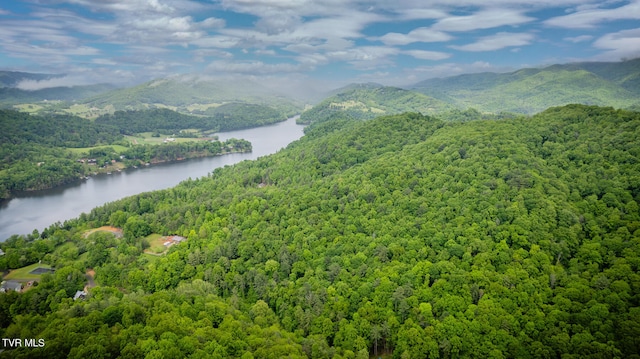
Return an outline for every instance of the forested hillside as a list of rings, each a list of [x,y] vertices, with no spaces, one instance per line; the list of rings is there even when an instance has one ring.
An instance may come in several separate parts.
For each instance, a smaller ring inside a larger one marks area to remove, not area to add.
[[[514,112],[531,114],[539,112],[549,107],[574,103],[625,108],[640,104],[638,97],[640,89],[640,58],[616,63],[580,63],[561,65],[554,65],[538,69],[523,69],[509,73],[489,73],[467,74],[450,77],[429,79],[416,84],[411,89],[462,108],[472,107],[485,112]]]
[[[100,84],[96,85],[79,86],[63,87],[54,87],[36,90],[25,90],[14,88],[10,88],[6,87],[0,88],[0,105],[5,106],[18,104],[54,101],[77,101],[113,90],[114,86],[106,84]]]
[[[341,91],[327,98],[317,105],[301,114],[299,122],[304,123],[323,122],[338,117],[348,117],[360,120],[366,120],[385,115],[396,114],[404,112],[419,112],[425,114],[432,114],[454,109],[455,107],[442,101],[424,95],[420,93],[393,87],[382,86],[375,84],[349,85]]]
[[[98,117],[94,122],[118,128],[122,133],[129,134],[156,131],[178,131],[184,129],[190,129],[207,130],[211,132],[227,131],[264,125],[286,120],[285,116],[267,106],[242,104],[228,104],[215,111],[210,112],[208,117],[183,114],[167,109],[161,109],[118,111],[114,113]]]
[[[52,226],[32,243],[15,236],[1,246],[0,268],[16,267],[23,257],[55,266],[55,275],[43,275],[40,285],[21,294],[0,294],[0,335],[4,338],[43,338],[47,344],[41,348],[20,348],[0,353],[0,358],[172,357],[241,358],[361,358],[391,356],[395,358],[612,357],[638,357],[640,349],[640,114],[607,108],[573,105],[551,109],[530,118],[464,122],[448,122],[418,114],[401,114],[365,122],[338,119],[314,126],[303,138],[277,154],[217,170],[208,178],[187,181],[170,190],[147,193],[106,205],[65,224]],[[187,240],[170,248],[165,256],[143,254],[152,235],[183,235]],[[86,269],[93,268],[98,286],[89,290],[88,299],[75,301],[70,297],[85,284]],[[83,237],[86,230],[104,225],[123,228],[123,239],[102,232]]]
[[[116,128],[93,123],[77,117],[69,116],[34,116],[11,110],[0,110],[0,169],[0,199],[9,197],[11,193],[18,191],[44,189],[75,181],[85,172],[72,153],[66,149],[70,147],[84,147],[110,144],[122,139],[122,136]]]
[[[214,118],[207,118],[185,115],[168,110],[153,110],[137,112],[124,112],[91,121],[71,115],[49,115],[37,116],[11,110],[0,110],[0,199],[8,198],[17,192],[47,189],[76,181],[90,174],[105,173],[143,164],[223,154],[230,152],[251,152],[251,144],[246,141],[232,139],[225,142],[212,141],[207,137],[199,137],[198,133],[179,134],[180,130],[190,128],[204,129],[209,132],[254,126],[272,118],[262,118],[258,115],[252,118],[230,118],[220,114]],[[128,142],[122,135],[148,131],[163,131],[189,137],[188,142],[145,144]]]

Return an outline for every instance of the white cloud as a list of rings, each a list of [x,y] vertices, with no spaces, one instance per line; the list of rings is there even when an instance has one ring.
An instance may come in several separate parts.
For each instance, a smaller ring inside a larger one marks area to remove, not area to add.
[[[158,56],[170,53],[170,51],[164,47],[160,46],[146,45],[130,45],[126,47],[125,52],[132,54],[143,55],[151,55]]]
[[[640,20],[640,0],[633,0],[628,4],[614,8],[601,8],[592,6],[580,8],[575,12],[570,14],[549,19],[544,22],[546,25],[565,28],[593,28],[598,24],[602,22],[608,22],[620,20]]]
[[[414,68],[405,69],[406,77],[415,80],[422,80],[432,78],[439,78],[468,73],[489,72],[503,72],[512,71],[514,68],[506,67],[496,67],[487,62],[481,61],[477,61],[469,64],[461,63],[446,63],[429,66],[422,66]]]
[[[186,0],[97,0],[66,0],[66,2],[83,6],[95,12],[131,13],[143,14],[170,14],[178,12],[183,12],[194,11],[205,8],[205,6],[197,2]]]
[[[557,26],[556,22],[564,22],[565,27],[592,27],[604,21],[639,18],[638,0],[627,1],[615,0],[470,0],[393,0],[39,0],[29,0],[31,13],[18,16],[0,8],[0,58],[26,59],[40,73],[45,67],[59,73],[92,65],[99,76],[114,76],[117,68],[124,78],[164,76],[177,71],[190,71],[208,64],[208,71],[274,77],[311,70],[330,64],[337,74],[349,67],[364,71],[354,76],[364,76],[367,70],[376,76],[392,78],[400,72],[419,74],[419,69],[402,69],[397,61],[406,61],[408,56],[427,61],[439,61],[454,57],[457,62],[464,62],[462,53],[446,48],[472,52],[500,50],[506,48],[524,53],[535,38],[557,44],[556,34],[535,31],[542,24]],[[602,51],[601,56],[611,58],[629,53],[637,46],[635,33],[622,31],[604,36],[595,31],[584,35],[564,38],[564,46],[584,46],[595,39],[593,46]],[[572,13],[544,22],[533,17],[544,16],[550,8],[557,10],[569,9]],[[236,23],[232,13],[241,14],[242,24]],[[429,44],[441,42],[445,50]],[[468,71],[470,66],[457,64]],[[411,50],[404,47],[412,43]],[[71,4],[78,6],[57,6]]]
[[[344,15],[319,19],[310,21],[303,24],[291,33],[312,37],[328,39],[329,38],[358,38],[363,37],[361,31],[366,25],[383,20],[381,16],[373,14],[354,12],[350,12]]]
[[[362,70],[369,70],[394,64],[390,60],[391,57],[396,55],[400,52],[397,48],[380,46],[363,46],[350,49],[325,53],[328,60],[335,61],[341,61],[348,62],[357,69]]]
[[[229,7],[231,8],[249,10],[246,8],[252,8],[256,7],[260,9],[285,10],[299,9],[305,6],[309,6],[312,2],[308,0],[224,0],[221,2],[225,7]]]
[[[481,7],[485,7],[489,5],[493,7],[526,7],[531,8],[555,6],[562,7],[579,5],[587,3],[595,3],[604,1],[602,0],[539,0],[534,2],[529,0],[493,0],[489,2],[485,0],[458,0],[453,4],[448,0],[431,0],[428,3],[422,0],[397,0],[393,2],[386,0],[373,0],[366,3],[376,3],[376,6],[389,10],[395,8],[412,9],[429,8],[456,7],[460,8]]]
[[[221,73],[226,75],[237,74],[268,75],[266,74],[286,73],[297,72],[310,69],[304,65],[300,64],[285,63],[269,64],[259,61],[235,61],[233,62],[222,60],[220,61],[215,61],[209,64],[206,69],[207,72],[216,74]]]
[[[443,42],[452,39],[452,36],[443,32],[431,29],[425,27],[421,27],[413,30],[407,34],[395,33],[388,33],[378,38],[372,38],[382,41],[386,45],[404,45],[417,42]]]
[[[93,58],[91,62],[97,65],[109,66],[113,66],[118,65],[118,62],[115,61],[111,59],[99,58]]]
[[[259,49],[253,52],[258,55],[275,56],[276,54],[275,50],[269,49],[267,50]]]
[[[418,59],[427,60],[442,60],[451,57],[451,54],[447,53],[434,51],[418,50],[408,50],[401,53],[406,54]]]
[[[67,66],[66,70],[66,74],[39,81],[26,80],[16,85],[23,90],[37,90],[54,87],[67,87],[89,85],[100,83],[108,83],[131,84],[131,81],[140,79],[139,74],[135,74],[130,71],[108,67]],[[46,72],[57,72],[55,70]]]
[[[440,9],[432,8],[421,8],[403,9],[401,8],[396,10],[401,20],[416,20],[435,19],[439,19],[447,16],[447,12]]]
[[[565,37],[563,40],[574,43],[577,43],[589,41],[594,38],[592,37],[594,36],[586,35],[580,35],[582,36],[570,37]]]
[[[222,19],[211,17],[208,18],[198,23],[198,25],[202,28],[221,28],[225,26],[227,22],[223,19]]]
[[[85,82],[86,80],[83,81],[82,79],[65,76],[63,77],[56,77],[44,80],[23,80],[17,83],[15,87],[22,90],[31,91],[39,90],[47,88],[58,87],[68,87],[80,85],[86,85],[91,84]]]
[[[599,49],[608,50],[602,54],[597,56],[597,60],[610,61],[618,61],[623,58],[634,58],[640,56],[640,28],[635,28],[637,29],[625,30],[613,33],[607,34],[599,38],[594,42],[593,46]]]
[[[475,43],[459,46],[452,45],[451,48],[463,51],[477,52],[488,51],[494,51],[508,47],[528,45],[534,38],[533,34],[525,33],[513,33],[501,32],[494,35],[481,38]]]
[[[191,51],[194,57],[194,61],[199,62],[205,62],[207,58],[228,59],[233,58],[233,54],[229,52],[216,49],[198,49]]]
[[[504,26],[515,26],[525,24],[536,19],[523,15],[521,11],[517,11],[509,9],[490,9],[488,10],[482,10],[474,14],[466,16],[450,16],[442,19],[433,25],[433,29],[444,31],[468,31],[493,28]]]

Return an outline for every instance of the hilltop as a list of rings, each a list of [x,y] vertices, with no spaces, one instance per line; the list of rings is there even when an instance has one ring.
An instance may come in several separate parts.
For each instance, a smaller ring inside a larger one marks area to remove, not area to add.
[[[299,121],[303,123],[324,122],[336,116],[345,116],[355,119],[366,120],[385,115],[407,112],[419,112],[425,114],[432,114],[454,109],[451,105],[420,93],[395,87],[384,86],[376,84],[353,84],[333,92],[335,93],[302,114]]]
[[[614,63],[601,63],[591,62],[549,66],[544,68],[533,68],[523,69],[508,73],[489,73],[467,74],[457,76],[425,80],[410,87],[411,89],[452,104],[460,108],[472,107],[484,112],[514,112],[530,114],[539,112],[549,107],[575,103],[625,108],[640,104],[640,59]]]
[[[229,103],[244,103],[268,106],[276,110],[290,115],[300,110],[302,105],[294,100],[271,90],[255,82],[246,81],[213,80],[191,76],[175,76],[177,77],[156,80],[132,87],[119,89],[91,98],[83,102],[87,106],[102,108],[109,106],[117,110],[136,110],[154,108],[168,108],[185,113],[203,113],[210,109]]]

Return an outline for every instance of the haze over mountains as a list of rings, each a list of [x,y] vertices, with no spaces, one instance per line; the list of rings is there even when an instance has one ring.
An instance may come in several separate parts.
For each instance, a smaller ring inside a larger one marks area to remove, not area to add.
[[[636,59],[617,63],[580,63],[561,65],[554,65],[538,69],[522,69],[514,72],[501,74],[493,73],[484,73],[463,75],[438,79],[425,80],[414,85],[412,89],[463,108],[472,107],[488,112],[507,111],[531,114],[539,112],[549,107],[575,103],[621,107],[627,107],[640,104],[640,59]]]
[[[302,120],[310,123],[310,118],[325,118],[335,112],[345,112],[357,118],[371,118],[380,115],[412,111],[430,114],[457,109],[471,108],[490,113],[511,112],[527,114],[537,113],[549,107],[575,103],[629,108],[640,105],[640,58],[621,62],[591,62],[556,65],[540,68],[529,68],[507,73],[478,73],[425,80],[403,89],[372,83],[354,84],[328,92]],[[185,113],[203,113],[222,104],[238,102],[265,105],[287,114],[301,112],[305,104],[318,102],[307,97],[286,95],[260,83],[246,80],[238,81],[201,78],[194,76],[180,76],[152,81],[132,87],[115,89],[108,85],[99,85],[53,88],[30,91],[15,87],[25,81],[38,81],[54,75],[0,72],[0,78],[3,86],[0,90],[0,104],[7,106],[26,103],[36,103],[46,100],[67,101],[68,105],[57,105],[56,110],[81,105],[89,108],[100,109],[103,113],[118,110],[136,110],[160,107],[168,108]]]

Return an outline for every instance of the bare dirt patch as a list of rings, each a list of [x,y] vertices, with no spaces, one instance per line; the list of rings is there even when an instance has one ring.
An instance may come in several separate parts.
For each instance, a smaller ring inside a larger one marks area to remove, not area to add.
[[[85,274],[85,278],[86,277],[88,282],[83,289],[86,293],[87,290],[96,286],[94,279],[96,273],[95,272],[93,269],[88,269]]]

